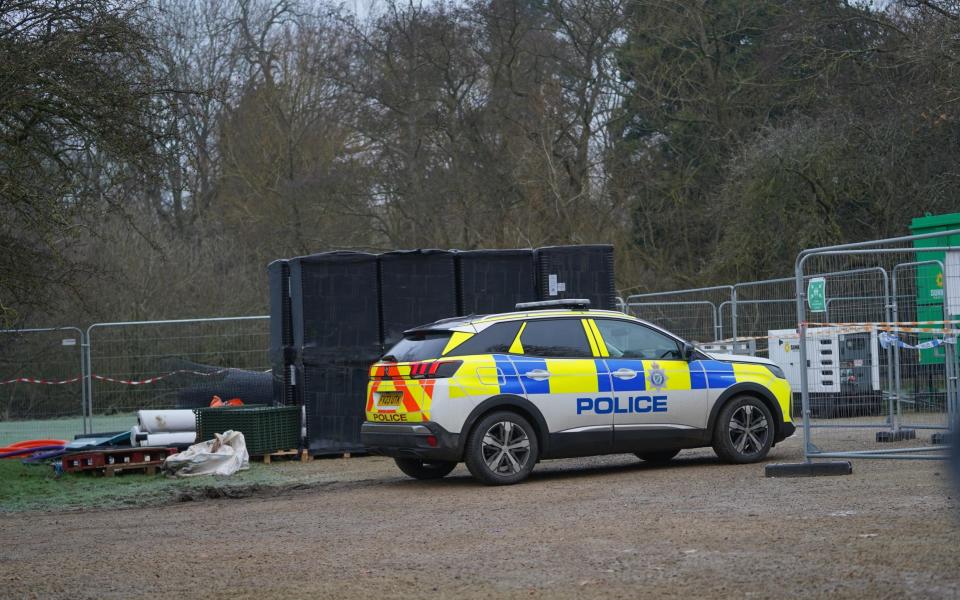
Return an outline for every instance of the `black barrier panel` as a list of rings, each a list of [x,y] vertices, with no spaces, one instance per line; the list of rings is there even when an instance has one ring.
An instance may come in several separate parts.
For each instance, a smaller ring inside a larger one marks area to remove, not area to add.
[[[293,340],[302,360],[318,365],[329,360],[354,360],[381,355],[377,259],[375,255],[359,252],[330,252],[291,259],[290,282],[293,325]]]
[[[549,300],[573,298],[585,298],[591,300],[591,308],[604,309],[616,309],[616,292],[615,288],[613,247],[609,245],[578,245],[576,246],[559,246],[539,248],[535,250],[538,283],[540,300]]]
[[[534,254],[532,249],[510,249],[508,250],[478,250],[457,252],[458,304],[458,315],[488,314],[513,311],[517,303],[538,300],[535,272]]]
[[[369,368],[369,363],[313,366],[308,364],[298,366],[298,379],[303,380],[303,396],[306,414],[307,446],[312,455],[334,454],[346,452],[358,452],[364,449],[360,441],[360,428],[365,418],[365,402]]]
[[[270,350],[271,360],[278,359],[282,360],[283,348],[293,346],[293,330],[289,286],[290,270],[288,260],[277,260],[270,263],[267,268],[268,274],[271,324],[270,322]]]
[[[295,354],[293,346],[293,329],[291,301],[289,291],[290,270],[288,260],[275,260],[268,265],[268,273],[270,308],[270,343],[269,354],[272,368],[273,404],[288,405],[295,403],[291,372],[291,368]]]
[[[415,250],[385,253],[379,256],[380,274],[380,291],[383,340],[385,350],[400,340],[405,330],[440,319],[457,316],[457,291],[454,252],[439,250]]]

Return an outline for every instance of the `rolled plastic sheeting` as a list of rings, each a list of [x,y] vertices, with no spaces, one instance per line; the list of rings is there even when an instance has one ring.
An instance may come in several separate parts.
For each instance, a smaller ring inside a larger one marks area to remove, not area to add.
[[[141,432],[152,433],[187,432],[196,432],[196,426],[195,413],[191,410],[187,409],[173,409],[169,410],[138,410],[138,425]]]
[[[134,425],[130,431],[130,442],[131,446],[135,447],[139,446],[139,437],[141,434],[141,430],[138,425]]]
[[[175,432],[173,433],[164,433],[146,434],[146,440],[140,443],[141,446],[158,447],[177,446],[194,444],[196,441],[196,432]]]

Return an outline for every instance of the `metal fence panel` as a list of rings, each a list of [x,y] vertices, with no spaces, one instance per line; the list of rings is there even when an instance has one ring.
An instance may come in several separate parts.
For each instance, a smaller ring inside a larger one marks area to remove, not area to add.
[[[913,244],[918,240],[950,235],[950,231],[931,234],[803,251],[798,258],[795,278],[797,319],[801,324],[798,340],[799,363],[811,365],[800,370],[806,457],[943,459],[946,455],[945,434],[955,420],[957,359],[956,352],[957,316],[949,311],[950,299],[943,278],[954,276],[928,260],[917,260],[920,251]],[[826,276],[826,297],[837,299],[827,308],[810,301],[808,287],[812,274],[863,264],[886,273],[888,284],[884,292],[875,281],[867,281],[865,273],[840,286]],[[943,290],[935,302],[923,297],[921,290]],[[947,246],[923,248],[923,252],[949,252],[960,249]]]
[[[626,305],[626,313],[656,324],[685,338],[696,343],[705,343],[718,339],[721,334],[716,305],[709,301],[641,302],[631,302]]]
[[[27,439],[71,439],[74,434],[84,430],[83,357],[83,332],[76,327],[0,330],[0,446]]]
[[[730,329],[724,330],[724,324],[720,321],[719,306],[734,299],[734,287],[726,285],[690,289],[634,294],[627,297],[625,301],[627,313],[652,322],[689,340],[704,344],[713,342],[722,338],[726,335],[735,336],[737,331]]]
[[[94,324],[88,328],[87,390],[93,431],[114,431],[128,429],[135,423],[135,411],[143,409],[190,408],[208,404],[217,389],[257,389],[251,395],[272,397],[272,382],[268,374],[263,378],[252,376],[250,372],[267,373],[272,369],[269,354],[269,316],[238,317]]]

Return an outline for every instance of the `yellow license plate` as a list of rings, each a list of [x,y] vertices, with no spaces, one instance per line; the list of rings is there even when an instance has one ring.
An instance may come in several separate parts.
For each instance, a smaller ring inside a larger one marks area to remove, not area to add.
[[[378,407],[400,406],[402,398],[402,392],[381,392],[378,399]]]

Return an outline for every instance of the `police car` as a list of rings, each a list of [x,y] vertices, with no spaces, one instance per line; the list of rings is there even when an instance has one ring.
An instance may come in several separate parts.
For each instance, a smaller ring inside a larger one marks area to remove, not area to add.
[[[516,312],[446,319],[410,330],[371,368],[361,440],[372,453],[393,457],[403,473],[418,479],[441,479],[463,461],[476,479],[494,486],[524,481],[539,460],[630,452],[645,461],[663,464],[683,449],[711,446],[724,462],[749,463],[762,460],[774,444],[795,433],[790,414],[791,389],[781,369],[769,360],[745,356],[708,354],[661,328],[616,311],[590,310],[586,299],[518,304]]]

